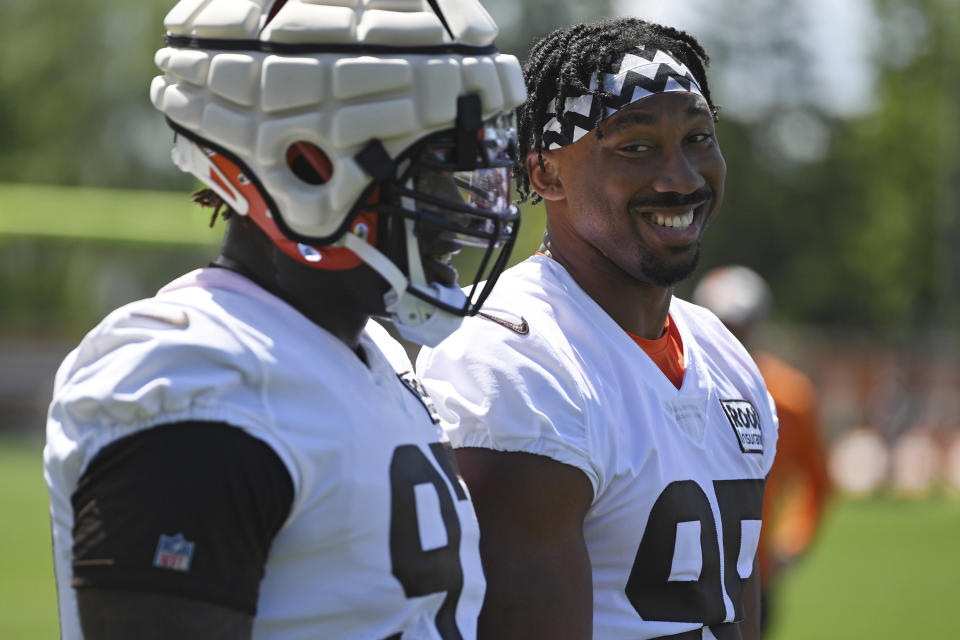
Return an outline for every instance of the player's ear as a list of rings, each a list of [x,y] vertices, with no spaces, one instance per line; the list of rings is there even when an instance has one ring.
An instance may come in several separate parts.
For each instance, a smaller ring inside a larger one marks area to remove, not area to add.
[[[525,161],[526,169],[532,189],[545,200],[561,200],[565,198],[565,191],[559,175],[559,163],[554,150],[543,150],[539,152],[531,152],[527,154]]]

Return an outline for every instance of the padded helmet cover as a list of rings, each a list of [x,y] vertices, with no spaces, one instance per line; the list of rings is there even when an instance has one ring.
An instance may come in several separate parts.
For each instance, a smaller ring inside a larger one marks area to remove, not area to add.
[[[270,0],[182,0],[166,15],[167,46],[156,52],[155,63],[164,73],[152,80],[151,100],[177,130],[230,151],[252,174],[283,231],[298,241],[323,246],[345,233],[361,198],[373,180],[354,158],[371,139],[378,139],[393,160],[425,134],[455,128],[458,95],[479,94],[484,119],[512,110],[525,99],[525,87],[517,58],[499,53],[491,46],[498,28],[477,0]],[[327,154],[333,169],[326,183],[311,184],[297,177],[286,161],[288,147],[297,142],[311,143]],[[198,177],[217,191],[217,182],[198,171]]]

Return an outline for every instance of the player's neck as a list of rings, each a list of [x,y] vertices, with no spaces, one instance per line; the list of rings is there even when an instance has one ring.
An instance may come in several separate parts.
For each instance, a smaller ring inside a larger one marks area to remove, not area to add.
[[[673,288],[654,285],[637,280],[617,267],[610,261],[598,253],[566,252],[552,243],[547,246],[547,254],[561,264],[582,289],[624,330],[641,338],[656,339],[662,335],[669,310]]]
[[[657,339],[663,335],[672,296],[672,288],[654,287],[632,280],[621,287],[597,286],[590,290],[584,287],[584,289],[622,329],[636,336],[646,339]]]
[[[234,270],[288,303],[307,318],[339,339],[353,351],[357,352],[361,336],[370,317],[358,304],[357,287],[345,276],[339,273],[328,273],[302,266],[288,258],[258,231],[238,222],[231,221],[219,256],[213,265]]]
[[[311,303],[295,304],[294,306],[309,319],[333,335],[345,344],[362,359],[360,346],[360,338],[371,316],[351,310],[347,304],[337,302],[336,296],[324,296],[323,301]],[[344,303],[350,303],[346,299]]]

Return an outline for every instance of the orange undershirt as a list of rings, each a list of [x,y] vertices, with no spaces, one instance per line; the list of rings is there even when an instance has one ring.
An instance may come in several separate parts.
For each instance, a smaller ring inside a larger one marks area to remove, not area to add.
[[[659,339],[646,339],[631,333],[627,332],[637,345],[641,347],[677,389],[681,388],[685,368],[682,339],[675,325],[668,316],[665,325],[665,332]]]
[[[629,335],[639,347],[641,347],[677,389],[681,389],[685,368],[682,340],[678,330],[668,315],[664,326],[665,332],[660,338],[651,340],[640,337],[628,331]],[[535,254],[550,258],[549,254],[537,250]]]

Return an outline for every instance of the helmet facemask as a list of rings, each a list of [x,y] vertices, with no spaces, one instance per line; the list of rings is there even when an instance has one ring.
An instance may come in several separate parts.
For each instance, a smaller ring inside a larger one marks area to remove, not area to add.
[[[513,114],[500,113],[482,123],[478,116],[460,123],[459,129],[430,134],[399,156],[390,175],[378,181],[379,195],[377,204],[363,204],[362,209],[376,212],[383,224],[377,249],[361,247],[347,236],[345,243],[392,285],[384,299],[385,312],[404,338],[431,346],[455,329],[462,317],[477,313],[505,266],[520,226],[518,209],[511,203],[510,180],[516,145],[516,137]],[[480,109],[476,96],[463,96],[460,110]],[[383,257],[373,257],[374,250]]]

